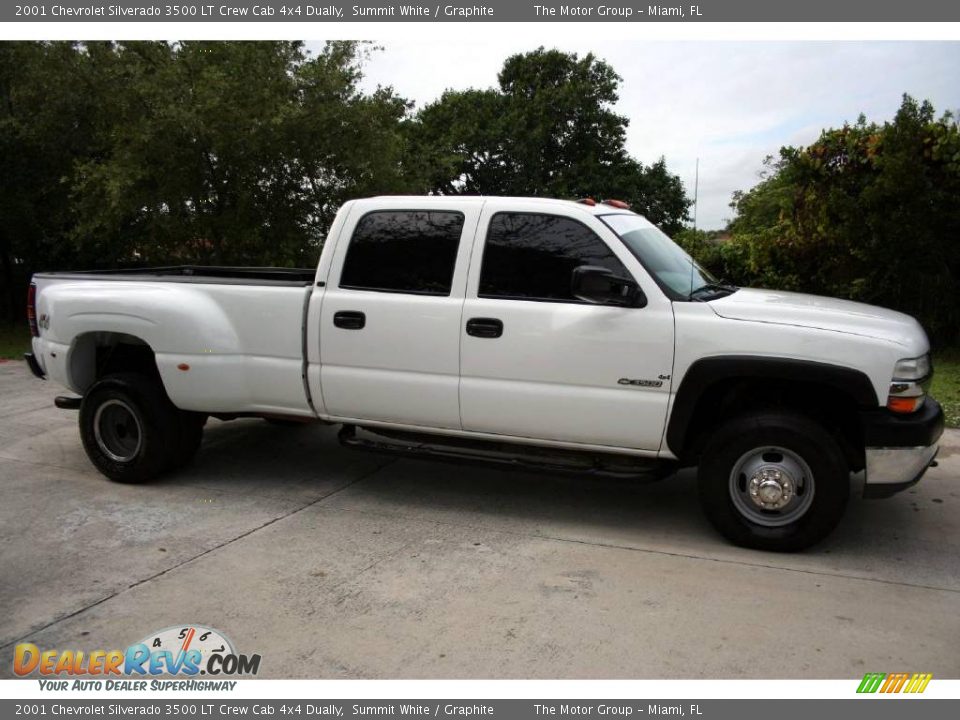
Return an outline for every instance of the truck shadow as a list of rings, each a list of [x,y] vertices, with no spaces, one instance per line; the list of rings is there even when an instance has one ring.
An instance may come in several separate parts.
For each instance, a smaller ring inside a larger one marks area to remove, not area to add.
[[[226,493],[252,491],[279,493],[315,493],[318,498],[333,492],[322,502],[323,506],[409,516],[428,522],[485,523],[509,531],[546,533],[563,528],[616,528],[633,534],[658,532],[679,539],[685,534],[722,543],[699,513],[694,472],[686,471],[657,482],[557,473],[533,472],[466,463],[415,460],[341,447],[336,436],[338,428],[316,425],[297,427],[276,427],[257,420],[208,423],[202,447],[193,464],[159,482],[219,489]]]
[[[695,470],[686,470],[654,483],[596,477],[506,470],[495,467],[397,458],[340,447],[336,437],[337,428],[317,425],[281,429],[253,419],[227,423],[211,422],[196,462],[166,482],[217,488],[228,494],[238,492],[300,493],[323,509],[364,512],[434,524],[447,524],[554,539],[790,567],[883,578],[919,575],[923,572],[914,560],[922,555],[924,565],[955,564],[956,547],[943,546],[942,519],[936,516],[939,487],[932,483],[883,501],[862,500],[862,476],[853,476],[849,509],[837,530],[823,543],[791,556],[734,548],[715,532],[699,510]]]
[[[344,448],[336,441],[336,428],[313,425],[283,429],[257,421],[239,421],[231,423],[210,423],[202,450],[193,465],[172,478],[172,482],[221,486],[226,491],[251,485],[276,491],[316,488],[322,492],[331,478],[351,484],[323,502],[331,506],[391,514],[397,512],[439,522],[493,520],[500,526],[508,523],[516,529],[553,524],[608,527],[615,526],[648,533],[658,529],[675,537],[692,532],[700,537],[713,535],[697,508],[695,475],[691,470],[655,483],[559,473],[537,473],[462,463],[412,460]]]

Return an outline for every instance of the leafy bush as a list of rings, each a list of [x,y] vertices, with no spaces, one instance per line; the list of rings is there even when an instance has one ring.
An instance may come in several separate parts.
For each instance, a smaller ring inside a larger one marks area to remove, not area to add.
[[[920,318],[936,345],[946,345],[960,339],[960,127],[949,112],[938,119],[930,102],[919,104],[907,95],[893,121],[878,125],[861,117],[856,124],[823,131],[818,141],[806,148],[783,147],[777,159],[767,158],[764,179],[750,191],[736,193],[732,205],[737,215],[730,225],[730,239],[710,247],[692,243],[693,252],[710,270],[739,284],[802,291],[853,299],[900,310]]]

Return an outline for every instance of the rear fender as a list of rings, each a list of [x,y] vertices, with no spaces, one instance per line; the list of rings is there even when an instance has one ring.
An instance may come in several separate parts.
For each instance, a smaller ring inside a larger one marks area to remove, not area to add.
[[[154,354],[156,365],[169,396],[179,407],[187,407],[190,388],[180,383],[178,365],[197,357],[231,357],[241,353],[240,338],[229,316],[212,298],[197,287],[184,284],[102,282],[86,280],[74,283],[67,282],[46,286],[38,299],[38,313],[45,315],[50,324],[40,337],[45,359],[44,366],[49,370],[51,365],[61,367],[59,380],[75,392],[82,394],[96,380],[98,348],[121,343],[146,345]]]

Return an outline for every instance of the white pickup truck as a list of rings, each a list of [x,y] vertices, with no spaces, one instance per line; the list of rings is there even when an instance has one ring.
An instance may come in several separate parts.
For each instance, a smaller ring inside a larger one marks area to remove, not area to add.
[[[851,472],[865,470],[865,495],[886,496],[917,482],[934,460],[943,426],[942,410],[925,392],[932,371],[927,337],[915,319],[897,312],[843,300],[728,286],[712,278],[656,227],[618,201],[477,197],[382,197],[347,202],[335,217],[316,270],[182,267],[87,273],[42,273],[32,279],[28,313],[34,338],[28,361],[36,376],[52,378],[81,397],[57,399],[61,407],[79,407],[82,443],[95,466],[110,479],[137,483],[184,465],[198,451],[205,418],[261,417],[276,421],[319,421],[342,424],[341,443],[364,448],[429,457],[470,459],[530,468],[633,476],[666,476],[679,466],[699,466],[699,497],[712,524],[734,543],[769,550],[800,550],[826,536],[839,521],[850,494]]]

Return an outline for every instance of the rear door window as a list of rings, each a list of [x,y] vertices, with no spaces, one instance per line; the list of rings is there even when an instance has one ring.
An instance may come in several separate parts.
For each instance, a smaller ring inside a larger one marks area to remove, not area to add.
[[[450,294],[459,243],[464,223],[464,216],[461,212],[414,210],[371,211],[360,219],[351,237],[339,283],[340,288],[429,295],[446,296]]]

